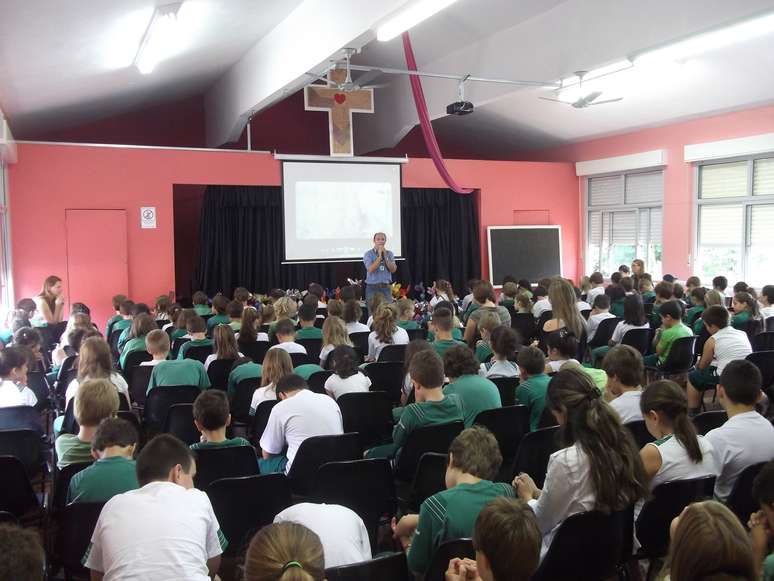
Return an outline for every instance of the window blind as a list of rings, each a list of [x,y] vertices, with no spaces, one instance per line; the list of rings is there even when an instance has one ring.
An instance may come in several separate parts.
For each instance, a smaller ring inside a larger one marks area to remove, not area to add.
[[[734,162],[700,166],[700,198],[705,199],[713,199],[745,196],[747,192],[747,181],[748,161]]]
[[[774,232],[774,205],[755,205],[751,207],[751,221],[750,244],[753,246],[760,246],[771,247],[772,232]]]
[[[589,178],[589,206],[595,207],[600,206],[621,205],[624,200],[624,185],[621,176],[603,176],[605,177]]]
[[[699,242],[700,246],[729,246],[742,244],[744,227],[744,214],[742,205],[714,205],[700,207],[699,229],[700,233]]]
[[[612,229],[611,244],[621,244],[636,245],[636,212],[632,211],[626,212],[616,212],[612,213]]]
[[[764,159],[754,160],[753,185],[753,195],[774,195],[774,158],[768,158]]]
[[[656,172],[652,172],[633,174],[627,175],[625,179],[625,204],[631,204],[658,203],[663,200],[663,174],[660,170]]]

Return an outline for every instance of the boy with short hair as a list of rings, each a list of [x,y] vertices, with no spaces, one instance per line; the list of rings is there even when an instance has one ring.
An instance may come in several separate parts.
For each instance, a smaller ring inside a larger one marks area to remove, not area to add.
[[[296,334],[296,339],[322,339],[322,330],[314,325],[317,317],[317,306],[305,303],[298,309],[299,317],[299,322],[300,328]]]
[[[137,431],[131,423],[119,418],[107,418],[102,421],[97,429],[91,444],[91,453],[95,461],[92,465],[74,475],[70,481],[67,497],[67,503],[78,502],[106,502],[116,495],[139,488],[136,473],[136,464],[133,458],[138,439]]]
[[[651,324],[653,328],[658,328],[661,324],[660,310],[662,305],[672,299],[673,295],[674,286],[672,282],[660,281],[655,287],[655,294],[656,296],[651,317]]]
[[[223,294],[217,294],[212,301],[212,310],[213,316],[206,320],[207,332],[210,333],[215,326],[221,324],[228,324],[232,321],[227,314],[226,311],[229,301]]]
[[[643,358],[639,351],[627,345],[618,345],[611,348],[603,359],[602,368],[608,377],[605,392],[605,398],[618,413],[623,424],[644,419],[640,408],[640,401],[642,392],[641,383],[644,371]]]
[[[122,302],[119,307],[119,314],[121,318],[116,320],[112,325],[111,330],[111,334],[119,329],[122,333],[131,327],[135,308],[135,303],[132,301],[127,299]],[[108,335],[105,339],[109,341],[110,337]]]
[[[491,334],[494,329],[502,324],[499,317],[495,312],[485,312],[479,319],[477,324],[481,339],[476,342],[475,355],[478,362],[483,363],[487,361],[492,357],[493,353],[491,346]]]
[[[712,443],[720,470],[715,484],[714,495],[719,501],[726,502],[737,480],[744,469],[751,465],[769,461],[774,458],[774,428],[768,420],[755,411],[755,405],[761,396],[761,373],[753,363],[745,360],[736,360],[728,363],[718,379],[717,398],[728,416],[728,420],[721,426],[708,432],[705,437]]]
[[[546,287],[539,285],[534,288],[534,295],[535,304],[533,305],[532,312],[533,316],[537,321],[544,312],[552,310]]]
[[[690,296],[691,306],[687,311],[685,317],[685,321],[688,326],[692,328],[697,320],[703,312],[706,307],[705,302],[706,290],[702,287],[696,287],[690,291]]]
[[[206,294],[202,291],[195,291],[192,297],[192,301],[194,306],[193,309],[198,316],[204,316],[212,314],[212,310],[208,304],[208,298]]]
[[[103,507],[91,538],[91,542],[83,560],[84,566],[91,570],[91,579],[185,579],[191,581],[208,581],[218,573],[222,553],[229,544],[221,531],[209,499],[205,493],[193,487],[196,465],[192,451],[182,442],[170,434],[162,434],[149,441],[137,457],[137,478],[141,488],[115,496]]]
[[[229,325],[236,334],[241,330],[241,319],[244,308],[243,304],[237,300],[229,301],[226,307],[226,313],[229,319]]]
[[[689,373],[687,387],[687,395],[689,411],[692,415],[698,414],[702,393],[708,389],[714,389],[717,385],[719,376],[730,362],[739,359],[745,359],[752,351],[749,339],[746,333],[738,330],[729,325],[729,313],[725,307],[718,305],[709,306],[703,313],[701,317],[710,336],[705,343],[701,357],[694,370]]]
[[[660,319],[660,325],[656,331],[653,341],[657,353],[646,356],[644,360],[645,365],[649,367],[653,367],[657,365],[661,365],[665,362],[674,342],[678,339],[693,336],[693,331],[683,323],[683,306],[681,302],[677,300],[670,300],[660,305],[659,311]]]
[[[478,374],[480,366],[471,349],[464,345],[460,345],[446,351],[443,358],[445,375],[449,378],[449,384],[443,389],[446,395],[456,395],[461,399],[464,412],[464,421],[466,428],[473,425],[479,413],[502,406],[498,388],[492,381]]]
[[[766,318],[774,316],[774,285],[765,285],[761,290],[759,298],[758,298],[760,306],[760,317],[765,320]]]
[[[601,272],[595,272],[590,275],[589,280],[591,287],[587,293],[586,300],[589,304],[594,305],[595,298],[598,296],[604,295],[604,278]]]
[[[641,277],[638,285],[640,293],[645,304],[654,303],[656,299],[656,293],[654,292],[654,288],[652,279],[645,277]]]
[[[147,393],[156,387],[190,385],[197,386],[202,390],[208,389],[211,384],[203,364],[196,359],[185,359],[167,360],[161,360],[155,366],[150,378]]]
[[[712,281],[713,286],[713,290],[719,291],[721,295],[726,296],[732,296],[726,292],[728,287],[728,279],[724,276],[715,276]]]
[[[115,323],[123,318],[120,312],[120,305],[128,299],[124,294],[119,294],[112,297],[111,301],[114,312],[114,315],[108,320],[106,324],[106,328],[105,337],[109,338],[112,327]]]
[[[247,440],[241,437],[231,438],[226,438],[226,431],[231,422],[231,417],[228,399],[225,393],[219,390],[206,390],[199,394],[193,405],[193,413],[194,423],[201,436],[200,442],[191,445],[191,450],[241,446],[252,446]]]
[[[500,303],[502,306],[509,307],[515,307],[515,300],[518,293],[518,287],[516,282],[512,281],[508,281],[503,284]]]
[[[434,339],[431,344],[441,358],[447,350],[456,346],[461,345],[465,346],[466,344],[453,338],[453,313],[447,308],[438,307],[433,312],[429,327],[433,334]]]
[[[587,338],[589,342],[592,341],[602,321],[611,318],[616,318],[613,314],[609,312],[611,304],[610,299],[611,298],[603,292],[597,294],[593,300],[593,307],[587,323]]]
[[[207,324],[203,318],[199,316],[188,317],[186,324],[186,329],[191,338],[191,340],[184,343],[179,349],[177,359],[180,360],[184,359],[187,352],[191,347],[202,346],[212,347],[214,344],[212,339],[207,338]]]
[[[517,354],[517,361],[519,368],[520,382],[516,390],[516,400],[518,404],[526,405],[530,411],[530,430],[534,431],[538,428],[545,405],[545,398],[550,378],[545,372],[546,366],[545,357],[542,351],[536,347],[530,346],[523,349]]]
[[[278,343],[269,349],[282,349],[290,354],[295,353],[307,354],[306,348],[302,345],[295,342],[296,334],[295,326],[291,320],[287,319],[283,319],[277,322],[274,330]]]
[[[141,366],[156,366],[161,362],[167,360],[170,349],[170,340],[168,334],[161,330],[153,330],[146,337],[146,351],[152,355],[152,361],[145,361],[140,363]]]

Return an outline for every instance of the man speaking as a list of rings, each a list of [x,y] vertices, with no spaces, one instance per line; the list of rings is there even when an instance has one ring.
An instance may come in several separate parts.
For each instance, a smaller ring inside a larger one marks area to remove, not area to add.
[[[366,276],[366,287],[365,296],[367,304],[370,305],[371,297],[378,293],[383,294],[386,298],[388,302],[392,302],[392,297],[390,285],[392,280],[391,274],[397,270],[397,265],[393,253],[385,249],[386,237],[386,233],[378,232],[373,236],[374,247],[370,249],[364,254],[363,261],[367,271]]]

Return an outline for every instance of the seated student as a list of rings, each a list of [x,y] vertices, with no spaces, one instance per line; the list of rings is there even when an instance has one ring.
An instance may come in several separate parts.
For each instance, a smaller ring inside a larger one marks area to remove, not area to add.
[[[196,315],[201,316],[206,316],[212,314],[212,310],[208,303],[208,297],[203,291],[197,291],[193,293],[192,299],[193,305],[193,309]]]
[[[592,362],[595,367],[599,367],[605,355],[611,348],[621,343],[625,334],[631,330],[645,330],[650,331],[650,325],[645,314],[641,297],[637,294],[625,296],[623,305],[624,309],[623,319],[617,324],[607,345],[600,346],[592,350]]]
[[[474,303],[473,289],[480,281],[480,279],[471,279],[467,281],[466,287],[468,290],[468,292],[463,298],[461,306],[461,311],[463,319],[465,321],[471,312],[470,308]]]
[[[119,305],[119,311],[121,318],[112,323],[111,333],[120,330],[122,333],[127,329],[131,327],[132,320],[134,315],[135,305],[133,301],[127,299]],[[110,340],[110,337],[106,335],[106,340]]]
[[[746,333],[729,326],[729,314],[725,307],[719,306],[711,306],[704,311],[701,317],[710,336],[705,343],[701,357],[694,369],[688,375],[687,394],[689,409],[692,414],[698,413],[701,401],[701,394],[708,389],[713,389],[717,384],[719,376],[731,361],[739,359],[744,359],[753,351]]]
[[[234,361],[239,358],[244,356],[238,349],[236,338],[233,329],[228,325],[220,324],[214,328],[213,333],[213,353],[207,357],[204,363],[206,371],[214,360],[229,360]]]
[[[402,411],[402,406],[406,406],[413,391],[413,384],[409,372],[411,360],[414,355],[422,351],[435,351],[431,344],[427,341],[419,339],[415,339],[408,344],[405,352],[402,371],[404,378],[400,401],[400,407],[394,408],[393,412],[393,416],[397,418]]]
[[[453,313],[448,309],[439,307],[434,310],[429,326],[432,331],[434,339],[431,344],[439,356],[443,357],[444,353],[449,349],[458,346],[467,346],[464,342],[453,339]],[[498,324],[499,324],[499,319],[495,314],[486,313]]]
[[[231,321],[226,312],[227,306],[229,302],[225,296],[221,294],[217,294],[212,300],[212,310],[213,316],[206,320],[207,331],[209,334],[216,325],[223,324],[229,325]]]
[[[275,321],[270,324],[269,331],[270,336],[275,332],[278,321],[287,320],[291,321],[294,327],[297,323],[298,307],[295,301],[286,295],[277,299],[273,304],[275,315]]]
[[[659,311],[661,325],[656,331],[653,341],[656,350],[655,354],[647,355],[644,359],[645,365],[651,367],[658,365],[663,365],[675,341],[681,338],[693,336],[693,331],[682,322],[683,316],[683,306],[681,302],[677,300],[670,300],[661,305]]]
[[[317,318],[316,311],[316,307],[308,304],[303,304],[299,310],[299,320],[300,328],[296,334],[296,339],[322,339],[322,330],[314,326]]]
[[[615,315],[609,312],[610,306],[610,298],[606,294],[602,293],[595,296],[591,313],[587,322],[587,335],[588,341],[592,341],[598,329],[601,322],[606,319],[615,318]]]
[[[709,307],[717,305],[725,308],[725,303],[724,298],[718,291],[710,290],[705,293],[704,306],[705,307],[702,313]],[[704,329],[704,322],[700,314],[698,315],[692,326],[692,329],[695,335],[700,335],[702,330]]]
[[[434,281],[433,288],[435,292],[429,304],[431,310],[434,309],[437,304],[442,301],[451,302],[453,305],[458,300],[449,281],[444,279],[439,279]]]
[[[627,345],[616,345],[607,353],[602,362],[602,368],[607,376],[607,383],[605,391],[605,398],[618,414],[623,424],[644,419],[640,407],[640,400],[642,391],[640,386],[644,372],[643,358],[639,351]]]
[[[242,305],[243,309],[250,307],[250,308],[254,308],[251,304],[252,295],[248,289],[244,287],[236,287],[233,292],[233,300],[238,302]]]
[[[132,325],[131,324],[122,330],[117,345],[118,352],[121,352],[126,342],[132,338],[131,333],[131,329]],[[150,308],[144,303],[135,303],[132,309],[132,321],[140,315],[145,314],[150,315]],[[114,324],[114,331],[116,327]]]
[[[398,300],[396,304],[398,311],[398,319],[396,323],[398,326],[406,330],[415,330],[420,328],[418,323],[413,319],[415,310],[414,301],[405,297]]]
[[[473,425],[479,412],[502,407],[501,400],[497,386],[488,379],[478,375],[479,364],[471,350],[466,345],[460,345],[447,350],[443,358],[445,375],[449,378],[449,383],[444,389],[445,395],[456,395],[461,399],[464,412],[464,422],[466,427]]]
[[[648,430],[657,441],[644,445],[640,453],[651,489],[665,482],[698,478],[718,475],[719,471],[714,455],[714,448],[711,442],[703,436],[697,434],[694,424],[688,417],[687,401],[683,389],[671,380],[660,380],[645,386],[640,399],[640,408]]]
[[[175,329],[175,322],[180,313],[183,309],[181,305],[175,302],[170,304],[167,315],[167,322],[162,325],[161,330],[166,332],[170,332]]]
[[[114,313],[114,315],[108,319],[106,324],[105,337],[109,337],[112,327],[115,323],[123,318],[120,309],[121,304],[127,300],[127,296],[120,294],[113,296],[111,300]]]
[[[88,462],[92,461],[91,443],[97,429],[102,420],[113,417],[117,413],[119,406],[118,392],[109,380],[103,379],[89,379],[81,384],[75,396],[74,409],[74,416],[79,426],[79,434],[60,434],[55,441],[55,445],[58,469],[61,469],[73,463]]]
[[[729,363],[723,371],[718,381],[717,396],[720,403],[727,413],[729,419],[721,426],[708,432],[706,437],[713,445],[720,472],[715,485],[715,497],[725,503],[737,479],[744,469],[751,465],[774,459],[774,428],[768,420],[755,411],[755,405],[761,395],[761,373],[755,365],[745,360],[737,360]]]
[[[229,318],[229,322],[228,324],[235,333],[239,333],[241,329],[241,319],[244,309],[242,302],[234,300],[226,304],[226,314]]]
[[[129,332],[128,337],[121,351],[119,362],[121,369],[125,370],[126,359],[129,353],[136,351],[146,351],[146,339],[148,334],[158,328],[151,315],[142,313],[136,316],[133,320]]]
[[[510,307],[515,307],[516,303],[516,298],[519,292],[517,283],[514,281],[507,281],[509,282],[504,282],[499,299],[499,304],[507,308]]]
[[[589,304],[593,305],[596,297],[604,294],[605,287],[604,286],[604,278],[601,272],[594,272],[589,277],[589,281],[592,285],[586,296],[586,300]]]
[[[155,321],[166,321],[170,319],[171,309],[172,303],[170,299],[167,295],[161,295],[157,297],[152,313]]]
[[[520,279],[517,284],[518,286],[518,294],[526,294],[531,301],[533,296],[532,285],[529,280],[525,279]]]
[[[411,358],[409,372],[414,388],[415,402],[393,411],[393,417],[397,416],[392,436],[393,442],[372,448],[365,453],[367,458],[394,457],[406,442],[411,432],[423,426],[449,423],[454,421],[463,420],[463,405],[460,396],[445,393],[443,389],[444,379],[444,366],[439,356],[432,349],[415,353]]]
[[[387,345],[405,345],[409,343],[409,338],[406,330],[397,325],[397,310],[391,305],[382,305],[374,314],[374,319],[371,332],[368,337],[368,353],[366,359],[369,362],[377,361],[382,350]],[[378,294],[374,296],[382,296]]]
[[[289,472],[299,448],[305,439],[316,436],[344,434],[341,412],[337,404],[329,396],[315,393],[309,390],[306,383],[299,375],[290,374],[279,380],[275,388],[279,402],[273,407],[260,442],[263,457],[259,461],[260,473]]]
[[[493,351],[491,345],[491,334],[494,329],[501,326],[499,317],[495,313],[485,312],[479,320],[478,328],[481,338],[475,343],[475,356],[479,363],[483,363],[489,360],[493,355]],[[439,353],[442,357],[444,353]]]
[[[475,523],[481,510],[491,501],[499,497],[514,497],[514,490],[508,483],[494,482],[503,460],[495,436],[484,427],[476,426],[465,429],[451,442],[445,477],[446,489],[429,497],[421,504],[419,514],[407,514],[396,523],[393,519],[393,533],[408,547],[407,558],[409,568],[416,576],[426,573],[436,551],[442,542],[449,539],[467,538],[472,535]]]
[[[622,318],[624,314],[624,300],[626,295],[624,289],[618,284],[612,284],[605,288],[605,294],[609,297],[611,304],[610,311],[614,316]]]
[[[24,352],[25,348],[11,346],[0,350],[0,397],[0,408],[19,406],[27,406],[34,407],[38,402],[37,397],[27,386],[28,354]]]
[[[327,317],[334,316],[341,318],[343,318],[344,308],[344,302],[339,299],[330,299],[326,305],[327,313]]]
[[[528,407],[530,411],[530,431],[538,429],[545,405],[545,400],[548,387],[551,378],[545,373],[546,364],[543,352],[535,346],[524,347],[518,354],[517,359],[519,370],[520,381],[515,394],[517,403]]]
[[[240,328],[236,336],[238,343],[243,344],[251,344],[257,341],[269,342],[269,338],[267,333],[260,331],[263,320],[263,309],[259,311],[254,307],[243,309],[240,321]]]
[[[474,290],[474,303],[479,307],[470,314],[465,326],[464,339],[467,344],[473,346],[476,335],[479,333],[478,326],[481,317],[488,312],[496,314],[500,318],[500,323],[507,326],[511,326],[511,317],[509,311],[503,306],[495,304],[496,299],[494,289],[489,281],[481,281],[476,286]]]
[[[580,288],[574,286],[573,288],[576,298],[576,307],[580,313],[587,310],[589,311],[593,308],[588,302],[582,299],[582,293]]]
[[[207,329],[207,324],[203,318],[197,315],[187,317],[186,324],[186,329],[192,340],[183,343],[178,352],[177,359],[180,360],[186,359],[186,354],[189,349],[193,347],[203,346],[212,348],[214,344],[213,340],[206,337]]]
[[[241,437],[227,438],[226,431],[231,422],[231,417],[228,399],[225,393],[219,390],[206,390],[199,394],[193,405],[193,417],[194,423],[201,436],[200,441],[190,446],[192,450],[227,447],[244,446],[252,446],[247,440]]]
[[[685,291],[682,285],[677,282],[673,282],[673,292],[672,299],[678,300],[682,303],[685,303]]]
[[[463,329],[462,324],[459,319],[455,314],[455,306],[451,303],[447,301],[440,301],[432,312],[434,313],[439,310],[444,309],[448,310],[452,314],[451,333],[451,338],[457,341],[463,341]],[[431,323],[432,315],[428,315],[427,318],[428,331],[427,336],[427,341],[431,342],[431,343],[435,341],[435,334],[432,329],[430,323]]]
[[[723,297],[730,296],[728,289],[728,279],[724,276],[717,276],[712,279],[713,290],[718,291]]]
[[[345,301],[344,305],[343,317],[346,327],[348,335],[349,334],[361,332],[370,332],[371,330],[368,326],[360,322],[362,315],[362,309],[356,300],[353,299]]]
[[[281,349],[277,349],[268,351],[263,361],[261,379],[261,386],[255,390],[251,402],[250,415],[254,415],[258,407],[263,401],[272,400],[277,400],[276,389],[276,384],[284,377],[293,373],[292,361],[289,354],[285,351]]]
[[[516,296],[515,303],[515,310],[517,314],[531,314],[532,310],[532,303],[530,297],[525,293],[520,293]]]
[[[178,359],[161,361],[155,365],[151,375],[147,391],[148,394],[154,387],[173,386],[197,386],[202,390],[208,389],[211,385],[207,374],[203,364],[199,361],[194,359]]]
[[[68,384],[65,394],[65,408],[78,392],[82,383],[87,380],[106,379],[113,385],[116,392],[122,394],[130,404],[129,388],[126,380],[114,370],[109,346],[105,340],[98,336],[94,336],[86,339],[82,342],[78,357],[77,377]]]
[[[151,354],[153,360],[141,362],[140,366],[156,366],[161,362],[167,360],[170,349],[170,342],[169,335],[161,330],[157,329],[152,331],[145,337],[146,351]]]
[[[565,329],[561,329],[558,331],[547,335],[546,344],[548,355],[548,361],[546,362],[545,373],[549,374],[558,372],[566,361],[573,361],[577,362],[576,358],[578,349],[578,341],[576,336]]]
[[[592,510],[613,511],[621,510],[647,495],[646,478],[643,466],[633,442],[614,411],[602,399],[599,391],[587,375],[578,368],[560,371],[552,378],[547,393],[546,404],[559,425],[563,448],[550,455],[543,490],[538,489],[529,475],[519,473],[513,481],[518,497],[528,502],[534,512],[543,537],[542,556],[547,551],[559,526],[569,517],[575,514]]]
[[[366,324],[370,329],[372,326],[374,315],[381,307],[383,305],[392,304],[387,301],[385,296],[380,293],[378,293],[369,297],[367,307],[368,309],[369,317]]]
[[[43,354],[41,350],[42,342],[42,338],[37,329],[31,328],[20,328],[14,334],[12,346],[23,347],[29,350],[32,355],[28,367],[28,371],[46,371],[47,365]]]
[[[332,370],[335,372],[326,380],[325,385],[326,392],[332,397],[337,400],[342,395],[349,393],[368,392],[371,385],[371,380],[358,366],[358,355],[351,346],[342,345],[335,348],[333,352],[333,363]]]
[[[262,365],[254,362],[248,357],[241,357],[234,362],[228,377],[227,394],[231,400],[235,394],[237,385],[242,381],[246,379],[261,379],[263,371]]]
[[[759,311],[760,317],[764,320],[774,315],[774,285],[764,285],[758,298],[759,304]]]
[[[670,282],[662,281],[655,286],[655,292],[656,296],[653,309],[651,316],[651,323],[653,328],[658,328],[661,324],[660,313],[660,309],[663,304],[673,299],[674,284]]]
[[[138,439],[137,431],[131,423],[119,418],[108,418],[101,421],[97,428],[91,443],[91,455],[95,461],[92,465],[74,475],[70,481],[67,496],[67,504],[75,502],[89,502],[104,503],[116,495],[139,488],[136,473],[136,464],[133,458]]]
[[[739,292],[734,295],[732,302],[733,315],[731,323],[734,328],[739,330],[746,331],[750,320],[759,319],[760,317],[757,300],[752,295],[747,292]]]
[[[624,276],[619,283],[621,287],[625,292],[625,296],[629,296],[634,293],[634,283],[632,278],[628,276]]]
[[[535,300],[532,310],[533,317],[537,320],[544,312],[552,310],[552,306],[548,297],[548,291],[546,287],[539,285],[534,289],[533,299]]]
[[[500,325],[491,332],[491,343],[494,354],[491,360],[485,363],[481,363],[479,370],[479,375],[487,378],[506,377],[519,377],[519,370],[517,364],[514,363],[519,345],[518,336],[512,328]]]
[[[46,578],[47,565],[45,552],[41,544],[41,536],[39,531],[31,529],[24,529],[14,524],[7,523],[0,525],[0,564],[0,578],[7,580],[42,581]]]
[[[753,482],[752,496],[756,503],[760,506],[760,510],[752,514],[747,525],[750,530],[752,545],[753,557],[757,573],[756,580],[770,581],[774,580],[774,553],[772,553],[772,544],[774,537],[774,461],[770,461],[763,468]]]
[[[754,290],[746,282],[742,281],[737,281],[733,286],[733,295],[742,292],[747,292],[753,294]]]
[[[274,330],[278,343],[270,348],[269,351],[280,349],[289,353],[296,353],[307,354],[306,348],[302,345],[295,342],[296,334],[294,323],[289,319],[283,319],[277,322]]]
[[[352,347],[352,342],[348,334],[344,321],[340,317],[329,314],[324,323],[322,329],[322,346],[319,359],[321,367],[325,368],[330,353],[338,346],[348,346]]]
[[[654,287],[653,282],[650,278],[642,277],[639,282],[639,290],[643,300],[644,304],[650,304],[655,302],[656,298],[656,294],[654,291]]]
[[[325,577],[325,561],[323,547],[318,535],[303,525],[293,522],[283,522],[264,526],[254,535],[246,552],[244,567],[244,581],[292,580],[303,581],[323,581]]]
[[[169,335],[170,337],[170,341],[173,342],[177,339],[182,338],[190,338],[187,329],[187,323],[188,319],[198,316],[193,309],[182,309],[173,320],[174,328]]]
[[[705,297],[708,291],[702,287],[696,287],[690,293],[691,306],[687,311],[685,318],[685,323],[692,328],[705,309]]]
[[[480,512],[473,529],[473,543],[476,548],[476,560],[452,558],[445,575],[446,581],[529,581],[539,566],[541,542],[541,534],[533,512],[525,502],[505,497],[498,497],[487,504]]]
[[[138,456],[136,468],[140,488],[113,497],[102,509],[84,559],[84,566],[91,570],[92,579],[184,579],[192,581],[208,581],[218,572],[222,552],[228,543],[221,531],[209,499],[204,492],[192,487],[196,466],[193,454],[183,442],[168,434],[161,434],[147,443]]]
[[[701,279],[697,276],[691,276],[686,279],[685,291],[689,294],[696,288],[703,288],[701,284]]]
[[[370,560],[372,556],[369,535],[362,518],[355,512],[347,507],[335,504],[327,504],[308,502],[301,502],[283,510],[275,516],[273,523],[295,523],[307,528],[318,536],[322,545],[326,568],[343,566]],[[285,576],[273,576],[272,579],[281,579]]]

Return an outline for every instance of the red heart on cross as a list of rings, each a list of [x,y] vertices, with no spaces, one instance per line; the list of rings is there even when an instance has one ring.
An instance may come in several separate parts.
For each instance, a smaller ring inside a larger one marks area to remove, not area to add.
[[[346,99],[346,95],[341,93],[337,93],[335,94],[334,95],[334,99],[337,104],[342,104],[344,103]]]

